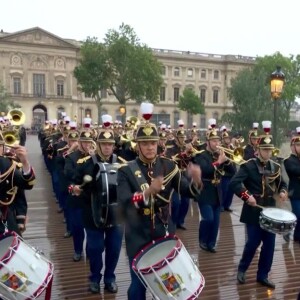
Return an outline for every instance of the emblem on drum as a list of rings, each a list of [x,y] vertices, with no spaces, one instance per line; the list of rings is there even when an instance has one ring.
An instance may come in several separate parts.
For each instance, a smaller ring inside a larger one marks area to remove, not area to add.
[[[167,294],[167,292],[172,294],[173,296],[181,291],[181,286],[183,282],[182,278],[177,274],[171,274],[168,272],[166,273],[165,273],[160,276],[161,280],[161,282],[157,282],[159,286],[160,289]]]
[[[17,272],[12,274],[8,273],[4,274],[0,279],[2,283],[3,283],[8,287],[19,292],[23,291],[22,292],[27,290],[28,282],[28,278],[25,273],[24,273],[20,271],[15,271]]]

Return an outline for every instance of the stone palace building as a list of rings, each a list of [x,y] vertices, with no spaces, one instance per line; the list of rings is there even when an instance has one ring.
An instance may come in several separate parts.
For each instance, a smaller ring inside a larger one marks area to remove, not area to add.
[[[50,120],[59,118],[61,112],[65,112],[80,124],[85,116],[90,116],[96,123],[98,119],[98,113],[94,100],[77,90],[77,82],[72,72],[79,62],[81,42],[75,40],[62,38],[38,27],[16,32],[8,33],[0,30],[0,82],[6,89],[12,100],[19,105],[26,116],[25,127],[39,127],[46,119]],[[218,119],[226,112],[232,110],[232,103],[227,95],[227,89],[232,78],[236,76],[238,71],[255,63],[255,58],[236,55],[221,55],[161,49],[153,49],[153,53],[163,65],[162,73],[164,81],[155,110],[153,121],[157,123],[161,121],[176,128],[178,119],[183,119],[187,125],[191,126],[192,122],[196,122],[200,128],[206,128],[208,119],[213,117]],[[193,88],[205,106],[205,114],[192,116],[178,109],[179,98],[186,87]],[[121,119],[119,102],[108,91],[102,91],[103,104],[101,114],[106,113],[110,114],[116,119]],[[131,99],[127,104],[127,116],[137,116],[139,107]]]

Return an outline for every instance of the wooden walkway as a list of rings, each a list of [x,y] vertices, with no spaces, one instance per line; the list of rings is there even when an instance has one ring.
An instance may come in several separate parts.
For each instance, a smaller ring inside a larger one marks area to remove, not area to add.
[[[198,227],[199,219],[197,207],[194,203],[186,221],[187,231],[179,231],[178,235],[193,258],[198,259],[200,269],[206,280],[206,285],[199,298],[205,300],[227,300],[274,299],[295,300],[300,290],[300,248],[298,244],[292,242],[286,243],[281,236],[277,236],[273,268],[270,277],[276,284],[276,290],[270,290],[257,284],[255,280],[257,263],[257,255],[247,273],[247,284],[239,285],[236,281],[236,273],[237,265],[241,256],[245,240],[244,226],[238,221],[241,209],[241,203],[240,199],[234,199],[233,213],[224,212],[221,216],[221,222],[219,238],[217,248],[217,253],[206,253],[198,247]],[[72,239],[63,237],[65,230],[62,214],[57,214],[57,205],[53,196],[49,174],[45,168],[38,142],[37,136],[28,136],[27,146],[32,164],[35,169],[37,177],[36,184],[33,190],[26,193],[29,204],[29,219],[24,238],[29,244],[43,251],[48,259],[53,262],[55,268],[52,295],[52,300],[61,300],[66,299],[73,300],[77,299],[84,300],[114,299],[123,300],[127,299],[127,289],[130,281],[128,264],[123,245],[119,263],[116,272],[119,290],[116,295],[104,293],[102,285],[101,295],[92,295],[88,290],[88,279],[89,271],[88,264],[83,261],[77,262],[72,262]]]

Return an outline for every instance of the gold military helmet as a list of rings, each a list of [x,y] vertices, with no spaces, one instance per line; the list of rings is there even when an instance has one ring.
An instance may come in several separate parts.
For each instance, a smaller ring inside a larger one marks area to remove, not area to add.
[[[263,121],[262,123],[265,134],[260,135],[259,138],[258,142],[257,147],[261,149],[267,149],[272,150],[275,148],[273,142],[273,138],[271,134],[270,136],[271,125],[271,121]]]
[[[152,117],[153,111],[153,103],[143,102],[140,107],[141,113],[145,121],[144,122],[139,124],[136,131],[135,138],[134,138],[136,142],[143,141],[158,141],[159,137],[157,128],[155,124],[149,122],[150,118]]]
[[[97,140],[95,141],[100,142],[111,143],[115,143],[115,139],[113,130],[109,128],[102,128],[101,130],[100,128],[97,138]]]
[[[81,129],[79,137],[80,141],[89,141],[93,140],[94,135],[91,126],[91,118],[84,118],[83,124],[83,128]]]

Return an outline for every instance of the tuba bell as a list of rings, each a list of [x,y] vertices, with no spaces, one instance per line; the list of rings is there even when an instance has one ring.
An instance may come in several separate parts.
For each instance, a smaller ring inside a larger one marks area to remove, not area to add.
[[[18,109],[11,109],[7,114],[7,116],[10,121],[11,125],[15,126],[19,126],[25,123],[25,113]]]

